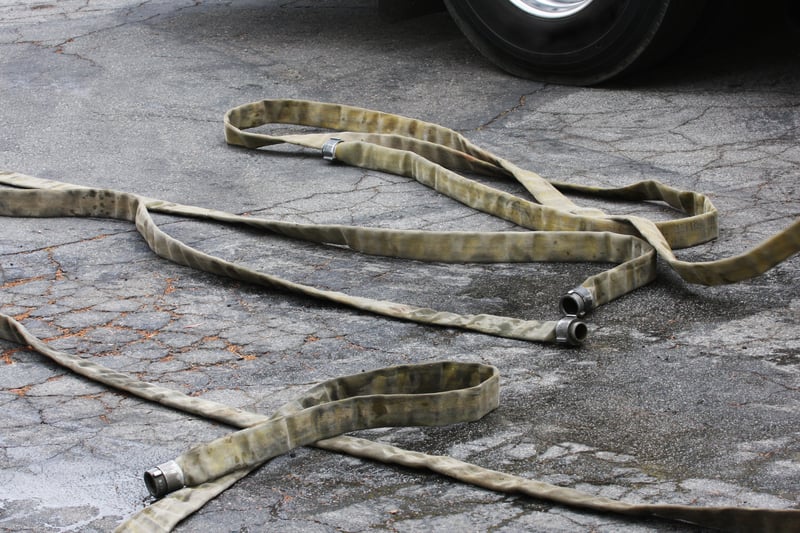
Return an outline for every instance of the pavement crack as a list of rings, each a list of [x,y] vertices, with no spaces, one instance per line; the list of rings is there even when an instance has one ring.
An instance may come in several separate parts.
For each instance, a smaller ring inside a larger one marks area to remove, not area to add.
[[[513,106],[502,111],[487,121],[475,128],[474,131],[480,131],[493,125],[500,120],[517,111],[525,107],[526,103],[527,97],[540,91],[535,91],[520,96],[517,103]]]
[[[0,257],[11,257],[21,255],[28,255],[43,251],[49,253],[53,250],[66,246],[85,243],[90,241],[101,240],[110,237],[127,234],[137,233],[136,229],[126,229],[121,231],[100,233],[94,236],[78,239],[71,241],[66,241],[53,245],[43,246],[43,247],[27,249],[21,252],[8,252],[0,253]]]

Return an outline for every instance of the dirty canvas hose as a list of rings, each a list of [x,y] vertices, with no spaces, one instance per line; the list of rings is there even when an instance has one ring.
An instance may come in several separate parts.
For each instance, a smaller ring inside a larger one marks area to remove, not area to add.
[[[499,376],[496,368],[483,364],[448,362],[392,367],[323,382],[282,407],[270,418],[186,394],[120,373],[81,357],[52,349],[11,317],[0,313],[0,338],[26,345],[80,375],[145,399],[247,430],[239,446],[234,445],[240,437],[230,439],[231,449],[223,443],[229,436],[193,449],[177,459],[149,470],[145,476],[148,490],[159,495],[168,494],[129,518],[117,528],[116,532],[166,532],[260,465],[260,461],[308,442],[320,448],[410,468],[424,468],[460,481],[503,493],[520,494],[577,508],[635,516],[654,516],[732,531],[754,531],[793,532],[800,517],[800,511],[770,509],[649,504],[631,504],[488,469],[445,456],[435,456],[348,436],[341,436],[320,440],[315,436],[353,429],[347,422],[361,418],[361,427],[400,424],[438,425],[478,419],[498,406]],[[309,418],[306,424],[298,424],[300,413]],[[243,467],[234,471],[238,458]],[[289,441],[289,433],[301,438]]]
[[[408,412],[396,419],[389,404],[411,407],[414,395],[402,394],[393,403],[390,398],[397,389],[388,386],[384,378],[373,380],[370,374],[364,373],[320,384],[278,410],[274,416],[257,426],[194,448],[175,460],[160,466],[182,480],[174,486],[177,491],[151,505],[129,519],[118,532],[155,531],[159,524],[170,523],[183,517],[180,511],[185,507],[188,515],[205,498],[210,499],[258,466],[258,461],[288,451],[287,447],[300,443],[286,437],[294,431],[303,434],[320,428],[319,424],[297,425],[296,416],[314,409],[344,408],[343,416],[331,415],[330,423],[370,417],[370,393],[381,393],[376,424],[391,426],[404,419],[417,425],[440,425],[444,423],[477,419],[496,407],[497,373],[493,367],[452,363],[435,363],[431,365],[412,365],[378,370],[376,374],[406,380],[405,374],[410,371],[434,375],[420,377],[434,386],[417,383],[404,390],[408,383],[400,387],[399,392],[441,390],[446,392],[420,395],[418,399],[432,398],[436,406],[433,413],[425,411]],[[460,481],[498,492],[523,495],[583,509],[643,517],[656,517],[687,522],[730,531],[795,531],[794,525],[800,518],[800,511],[728,507],[707,507],[661,504],[632,504],[485,468],[446,456],[435,456],[349,436],[342,436],[314,442],[316,447],[382,462],[413,468],[424,468]],[[359,384],[354,388],[346,387],[346,393],[364,395],[344,398],[341,390],[326,392],[333,382],[346,379],[355,380]],[[202,482],[196,494],[181,486]],[[360,408],[344,407],[351,400],[361,403]],[[186,475],[188,469],[197,473],[190,477]],[[240,438],[243,442],[238,445],[231,444]],[[237,465],[243,465],[245,469],[235,470]]]
[[[434,256],[439,249],[472,248],[477,259],[485,245],[507,245],[507,252],[502,255],[510,261],[541,261],[556,256],[538,248],[560,235],[531,232],[496,232],[475,237],[463,232],[416,233],[409,235],[399,231],[375,230],[345,226],[326,226],[283,223],[156,200],[133,194],[105,189],[93,189],[0,170],[0,183],[17,188],[0,189],[0,215],[40,217],[75,216],[110,218],[133,222],[151,249],[159,256],[189,267],[266,287],[285,290],[394,318],[435,325],[454,327],[521,340],[578,345],[584,341],[587,331],[584,323],[572,315],[549,321],[530,320],[485,314],[467,315],[350,295],[297,283],[204,253],[164,233],[151,218],[150,211],[216,220],[220,222],[245,224],[254,228],[318,242],[349,245],[353,250],[370,252],[389,246],[406,256]],[[613,258],[632,267],[622,274],[627,277],[645,277],[652,270],[638,266],[653,261],[654,257],[646,243],[630,242],[612,235],[594,234],[581,246],[566,256],[591,261]],[[607,279],[619,270],[612,270],[589,279]]]
[[[234,108],[225,117],[226,141],[252,149],[286,142],[321,150],[325,159],[410,177],[464,204],[509,221],[528,231],[500,232],[436,232],[289,223],[221,212],[112,190],[90,188],[0,171],[0,204],[0,216],[77,216],[106,217],[133,222],[154,253],[180,264],[264,286],[291,291],[399,319],[461,328],[522,340],[580,345],[586,335],[586,327],[579,317],[655,279],[657,255],[688,282],[715,285],[755,277],[800,250],[800,220],[752,250],[735,257],[695,264],[677,259],[672,250],[704,243],[718,236],[718,213],[708,198],[697,192],[681,191],[654,181],[643,181],[627,187],[608,189],[552,182],[477,147],[451,129],[407,118],[346,106],[291,100],[267,100]],[[308,396],[284,406],[271,418],[184,395],[110,370],[86,360],[50,349],[11,317],[0,315],[0,337],[30,346],[80,374],[159,403],[245,429],[241,432],[199,447],[146,473],[148,488],[157,495],[168,494],[124,523],[120,530],[166,531],[267,459],[296,445],[312,443],[319,447],[406,466],[421,467],[493,490],[524,494],[582,508],[640,516],[658,516],[730,530],[792,531],[800,519],[800,511],[623,503],[496,472],[445,457],[431,456],[344,436],[326,437],[373,424],[430,423],[396,397],[388,410],[387,396],[450,394],[453,387],[431,387],[387,388],[377,376],[388,374],[404,380],[416,370],[398,367],[376,371],[367,394],[333,394],[321,384]],[[373,300],[299,284],[203,253],[161,232],[150,215],[154,212],[246,225],[263,231],[320,243],[346,246],[357,252],[430,261],[469,262],[575,261],[614,262],[617,266],[590,277],[566,293],[560,304],[562,320],[540,321],[488,315],[462,315],[392,302]],[[627,201],[661,201],[685,216],[658,223],[636,216],[615,216],[574,204],[564,191]],[[534,200],[517,197],[462,176],[459,172],[501,176],[518,181]],[[245,130],[273,123],[310,126],[339,132],[276,136]],[[433,419],[450,424],[442,413],[465,401],[459,395],[436,406]],[[493,399],[472,413],[461,413],[456,421],[477,419],[497,404]],[[391,411],[397,418],[379,418]],[[446,368],[465,368],[454,362]]]
[[[225,131],[227,143],[252,148],[288,143],[316,149],[328,148],[327,158],[355,166],[407,176],[473,208],[533,230],[550,231],[608,232],[637,236],[648,242],[667,263],[686,281],[706,285],[733,283],[760,275],[800,250],[800,220],[748,252],[726,259],[704,262],[689,262],[678,259],[672,250],[693,246],[716,238],[718,234],[718,212],[706,195],[691,191],[681,191],[651,179],[620,188],[603,188],[552,182],[477,147],[457,132],[438,125],[387,113],[337,104],[295,100],[274,99],[250,103],[232,109],[225,115]],[[642,217],[608,215],[597,209],[585,209],[576,205],[560,191],[576,192],[586,195],[623,201],[660,201],[686,216],[663,222],[654,222]],[[516,180],[529,192],[535,201],[526,200],[462,176],[456,170],[503,176]],[[337,133],[270,135],[246,130],[271,124],[291,124],[333,130]],[[598,288],[587,280],[582,286],[588,290],[596,307],[638,287],[634,284],[606,288],[610,297],[598,297]]]
[[[478,420],[497,407],[499,400],[499,376],[496,368],[478,364],[444,362],[438,363],[391,367],[338,378],[319,384],[292,403],[297,409],[285,409],[278,415],[266,421],[193,448],[174,460],[148,471],[148,487],[153,496],[160,497],[185,486],[196,486],[216,479],[243,468],[251,468],[300,446],[361,429],[406,426],[439,426]]]

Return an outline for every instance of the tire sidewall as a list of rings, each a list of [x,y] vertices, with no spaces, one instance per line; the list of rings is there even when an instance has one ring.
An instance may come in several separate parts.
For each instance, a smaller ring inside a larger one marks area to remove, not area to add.
[[[584,84],[597,82],[617,74],[632,64],[652,40],[665,16],[671,0],[596,0],[575,14],[564,18],[548,19],[529,14],[506,0],[447,0],[447,5],[459,25],[481,52],[505,69],[515,74],[529,76],[533,64],[539,77],[574,78]]]

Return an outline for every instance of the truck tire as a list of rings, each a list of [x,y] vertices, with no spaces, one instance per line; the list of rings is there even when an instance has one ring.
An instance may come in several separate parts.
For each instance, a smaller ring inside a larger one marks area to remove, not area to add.
[[[680,45],[699,17],[705,4],[704,0],[444,0],[448,10],[464,34],[480,52],[501,68],[515,75],[537,80],[575,85],[593,85],[662,59]]]

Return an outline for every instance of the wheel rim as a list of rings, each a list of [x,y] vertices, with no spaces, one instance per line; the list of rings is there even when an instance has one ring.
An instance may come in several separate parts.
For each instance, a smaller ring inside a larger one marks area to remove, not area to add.
[[[523,11],[531,15],[543,18],[554,19],[558,19],[568,17],[580,11],[588,6],[594,0],[507,0],[512,4]]]

